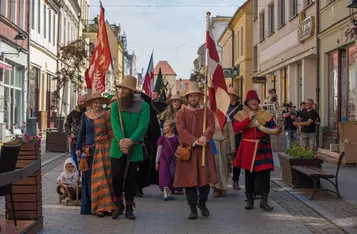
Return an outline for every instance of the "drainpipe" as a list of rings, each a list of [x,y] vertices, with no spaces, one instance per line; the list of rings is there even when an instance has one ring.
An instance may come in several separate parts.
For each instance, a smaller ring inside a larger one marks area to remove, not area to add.
[[[317,56],[316,61],[316,70],[317,68],[316,77],[316,101],[318,105],[318,108],[321,110],[319,107],[320,105],[321,107],[320,98],[320,42],[318,34],[319,34],[320,28],[320,24],[319,5],[319,1],[316,1],[316,45],[316,52]],[[317,147],[315,148],[319,148],[320,144],[320,127],[317,127],[317,131],[316,136]],[[321,118],[319,121],[321,122]],[[321,117],[321,112],[320,115]]]
[[[232,65],[231,63],[232,69],[235,65],[234,58],[235,58],[234,53],[234,48],[235,50],[234,43],[235,45],[234,41],[235,43],[234,28],[231,26],[228,27],[228,28],[232,33],[232,38],[231,36],[232,40]],[[232,77],[232,87],[234,87],[234,77]]]
[[[29,116],[29,104],[28,102],[30,98],[29,92],[30,94],[30,77],[31,73],[30,68],[30,35],[31,31],[30,26],[30,0],[27,1],[28,6],[27,23],[27,31],[28,35],[27,42],[28,55],[27,62],[27,99],[27,106],[25,107],[26,111],[26,120],[28,120]],[[26,133],[27,131],[27,127],[28,121],[26,121]],[[36,128],[36,132],[37,134],[37,130]]]

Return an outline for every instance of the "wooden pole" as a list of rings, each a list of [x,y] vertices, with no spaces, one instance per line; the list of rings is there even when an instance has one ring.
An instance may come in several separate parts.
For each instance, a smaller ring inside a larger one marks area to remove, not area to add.
[[[115,74],[114,77],[114,81],[116,94],[117,100],[117,106],[119,118],[121,130],[123,134],[124,137],[124,131],[122,118],[121,111],[120,99],[118,98],[120,98],[118,90],[117,81]],[[113,61],[112,63],[112,68],[113,66]]]
[[[203,127],[203,134],[206,130],[207,124],[207,90],[208,74],[208,60],[209,52],[207,46],[207,39],[206,42],[206,46],[205,65],[204,84],[204,108]],[[206,163],[206,151],[207,145],[204,145],[202,148],[202,167],[205,167]],[[206,16],[206,34],[209,30],[210,24],[210,17],[211,13],[207,11]]]

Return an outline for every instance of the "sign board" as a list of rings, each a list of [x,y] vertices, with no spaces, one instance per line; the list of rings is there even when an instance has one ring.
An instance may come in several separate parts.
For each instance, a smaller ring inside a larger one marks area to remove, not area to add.
[[[307,17],[303,20],[300,23],[298,27],[297,33],[298,35],[298,39],[300,43],[314,35],[315,27],[315,18],[312,16],[308,16],[310,17]]]
[[[266,77],[262,76],[264,77],[253,77],[252,80],[253,83],[266,83]]]

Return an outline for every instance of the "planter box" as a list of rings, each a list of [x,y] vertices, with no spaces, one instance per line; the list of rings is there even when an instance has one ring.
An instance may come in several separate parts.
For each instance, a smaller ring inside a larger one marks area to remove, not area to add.
[[[313,181],[309,177],[298,172],[292,169],[293,164],[294,165],[299,165],[316,167],[321,168],[322,164],[323,161],[319,159],[313,158],[295,158],[285,153],[280,152],[278,155],[279,159],[282,178],[285,183],[294,188],[309,188],[313,187]],[[320,187],[320,181],[318,181],[318,187]]]
[[[68,137],[66,132],[48,131],[47,130],[46,137],[46,151],[51,152],[68,152],[69,150]]]

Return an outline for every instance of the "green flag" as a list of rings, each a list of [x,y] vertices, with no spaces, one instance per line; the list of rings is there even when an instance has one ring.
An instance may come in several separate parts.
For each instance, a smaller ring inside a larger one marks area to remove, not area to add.
[[[166,95],[164,83],[162,73],[161,68],[160,66],[156,81],[155,85],[154,90],[158,92],[164,100],[165,102],[166,100]]]

